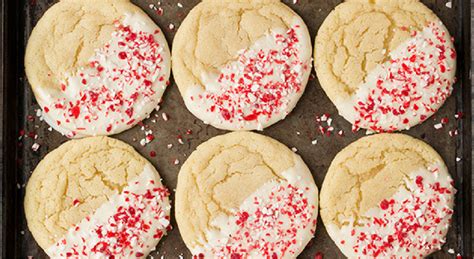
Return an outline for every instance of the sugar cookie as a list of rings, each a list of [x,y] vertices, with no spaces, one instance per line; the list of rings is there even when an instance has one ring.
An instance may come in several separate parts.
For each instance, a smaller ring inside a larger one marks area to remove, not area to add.
[[[173,71],[175,79],[188,110],[204,122],[221,129],[230,130],[261,130],[285,118],[294,108],[304,91],[311,71],[311,42],[308,30],[303,20],[287,6],[278,0],[243,0],[239,1],[223,0],[204,0],[191,11],[180,26],[173,43]]]
[[[194,256],[209,258],[247,258],[295,258],[305,247],[314,235],[318,210],[318,191],[310,171],[301,158],[279,142],[264,136],[247,132],[236,132],[214,138],[199,146],[184,164],[179,174],[176,195],[176,219],[184,241]]]
[[[67,142],[47,155],[36,168],[28,182],[24,204],[26,217],[29,228],[37,242],[51,258],[79,257],[98,258],[110,257],[123,258],[143,258],[156,247],[159,241],[170,227],[169,215],[170,213],[169,192],[162,184],[159,174],[151,164],[125,143],[106,137],[94,137]]]
[[[325,178],[321,191],[321,217],[330,236],[345,255],[350,258],[390,258],[394,257],[413,258],[422,258],[441,248],[451,222],[455,190],[453,186],[453,181],[441,157],[429,146],[421,141],[405,135],[397,134],[382,134],[363,138],[353,143],[340,152],[333,161]]]
[[[145,13],[127,0],[105,0],[101,1],[87,0],[62,0],[50,8],[40,20],[34,29],[28,42],[25,59],[26,73],[37,100],[42,109],[45,121],[58,131],[69,137],[80,137],[116,134],[130,128],[147,117],[157,106],[166,87],[170,72],[170,53],[163,33]]]
[[[353,124],[355,129],[362,128],[377,132],[390,132],[408,129],[426,120],[438,110],[452,93],[456,70],[456,54],[450,34],[436,15],[429,9],[417,0],[384,1],[352,0],[340,4],[326,19],[320,29],[316,38],[314,60],[318,78],[327,95],[336,106],[341,116]]]

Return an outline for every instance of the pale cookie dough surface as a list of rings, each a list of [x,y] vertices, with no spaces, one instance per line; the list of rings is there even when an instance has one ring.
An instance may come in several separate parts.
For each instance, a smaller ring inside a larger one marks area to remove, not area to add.
[[[322,219],[330,236],[345,255],[350,258],[371,257],[423,257],[441,248],[449,227],[453,211],[454,189],[452,180],[442,159],[430,146],[421,141],[405,135],[397,134],[382,134],[363,138],[353,143],[340,152],[333,161],[324,180],[320,198]]]
[[[203,256],[207,258],[227,258],[238,256],[259,258],[277,256],[277,258],[294,258],[301,252],[312,237],[315,231],[318,205],[318,191],[310,172],[300,157],[279,142],[264,136],[247,132],[238,132],[216,137],[199,146],[184,164],[179,174],[176,195],[176,217],[180,232],[187,246],[195,256]]]
[[[50,153],[42,160],[33,173],[27,185],[24,205],[28,226],[38,244],[53,258],[61,258],[73,256],[87,256],[91,258],[114,256],[125,257],[131,256],[140,258],[146,256],[157,244],[169,227],[170,204],[168,199],[169,193],[162,184],[159,174],[149,162],[142,157],[130,146],[120,141],[105,137],[94,137],[80,140],[69,141]]]
[[[232,130],[261,130],[283,119],[292,111],[305,89],[311,69],[311,41],[308,30],[303,20],[287,6],[277,0],[268,0],[264,1],[254,0],[232,1],[204,0],[191,11],[180,26],[173,43],[173,71],[175,79],[188,110],[204,122],[221,129]]]
[[[456,55],[452,40],[446,28],[431,10],[417,0],[403,0],[399,1],[383,0],[354,0],[342,3],[327,17],[320,29],[316,38],[314,60],[318,78],[327,95],[336,106],[341,116],[353,124],[355,129],[361,128],[379,132],[390,132],[407,129],[424,121],[437,111],[451,94],[456,72]]]
[[[122,132],[144,119],[156,108],[168,83],[170,72],[171,60],[168,46],[163,34],[156,24],[139,8],[126,0],[106,0],[102,1],[86,0],[63,0],[49,8],[35,27],[29,39],[25,57],[25,69],[36,98],[42,109],[44,118],[54,129],[71,138],[100,135],[110,135]]]

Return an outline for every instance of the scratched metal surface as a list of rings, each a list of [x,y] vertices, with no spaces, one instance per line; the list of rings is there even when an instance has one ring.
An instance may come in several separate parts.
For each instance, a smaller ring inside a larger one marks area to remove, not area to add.
[[[298,151],[310,168],[319,188],[330,163],[338,151],[357,139],[364,136],[364,132],[352,133],[350,124],[337,115],[336,110],[324,93],[317,80],[313,79],[309,83],[306,91],[296,108],[287,119],[267,129],[262,133],[276,139],[290,147],[296,147]],[[212,127],[205,125],[187,111],[176,86],[173,81],[166,93],[156,124],[147,119],[144,123],[154,131],[156,139],[144,148],[138,142],[144,135],[139,126],[115,137],[135,146],[136,150],[151,161],[159,171],[167,187],[173,190],[176,185],[177,175],[181,164],[198,145],[214,136],[225,133]],[[68,140],[56,132],[50,132],[47,125],[37,119],[28,121],[28,115],[34,115],[38,107],[23,71],[19,71],[19,92],[17,108],[21,115],[18,128],[38,134],[38,140],[24,139],[16,149],[18,161],[16,167],[17,171],[11,176],[8,185],[19,185],[20,189],[13,188],[14,195],[9,196],[13,201],[9,227],[4,224],[3,241],[13,239],[12,246],[4,247],[8,255],[17,258],[24,258],[31,255],[35,258],[46,258],[45,254],[37,245],[27,228],[22,206],[24,191],[23,186],[40,160],[49,152]],[[456,181],[456,187],[461,190],[464,174],[459,170],[460,163],[456,163],[456,157],[460,155],[460,145],[463,135],[453,138],[448,135],[448,131],[459,126],[457,121],[451,118],[449,126],[436,132],[433,127],[443,117],[453,118],[454,113],[462,108],[461,79],[453,95],[436,115],[423,124],[405,133],[424,140],[430,144],[441,154]],[[170,47],[176,30],[169,30],[170,23],[178,28],[184,17],[199,0],[179,0],[183,7],[178,9],[176,0],[162,0],[163,15],[159,15],[149,7],[151,3],[157,5],[157,0],[137,0],[133,1],[143,8],[164,31]],[[301,15],[307,24],[313,40],[320,25],[331,10],[342,1],[338,0],[300,0],[297,5],[288,0],[283,1]],[[50,0],[21,0],[25,2],[19,12],[22,27],[18,29],[21,34],[18,56],[20,64],[26,42],[33,27],[45,11],[56,1]],[[461,223],[466,215],[461,198],[466,194],[460,193],[456,201],[459,206],[456,208],[452,226],[448,235],[448,241],[441,252],[434,254],[434,258],[449,258],[447,251],[450,247],[456,251],[469,253],[470,249],[463,248],[462,239],[466,237],[465,226]],[[461,30],[460,1],[453,1],[453,8],[446,8],[446,0],[428,0],[422,1],[438,14],[457,41],[461,41]],[[326,258],[344,258],[328,235],[321,222],[317,229],[315,237],[299,257],[312,259],[317,252],[323,253]],[[172,224],[174,228],[160,243],[153,255],[175,258],[180,255],[190,259],[190,254],[185,246],[173,217]],[[329,112],[334,120],[333,125],[337,130],[344,130],[347,134],[343,137],[336,136],[324,137],[318,133],[315,116]],[[31,151],[31,146],[35,141],[42,146],[37,152]],[[171,119],[165,123],[161,118],[161,112],[167,113]],[[176,138],[182,134],[185,144],[181,146]],[[312,139],[319,139],[319,144],[315,146],[311,145]],[[156,150],[157,156],[152,158],[149,153]],[[181,161],[179,165],[172,164],[175,159]],[[169,143],[175,146],[171,149],[166,149]],[[190,135],[185,134],[188,129],[194,132]],[[464,47],[458,42],[458,49]],[[470,163],[470,159],[465,160]]]

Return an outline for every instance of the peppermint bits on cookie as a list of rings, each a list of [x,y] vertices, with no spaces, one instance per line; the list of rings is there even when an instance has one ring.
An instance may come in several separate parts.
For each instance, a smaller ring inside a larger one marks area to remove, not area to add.
[[[366,129],[372,132],[392,132],[408,129],[425,121],[438,110],[452,93],[456,70],[456,54],[452,40],[446,28],[435,14],[420,2],[415,0],[371,3],[360,1],[342,3],[330,14],[321,27],[316,38],[315,55],[315,66],[321,85],[342,116],[354,125],[354,129]],[[418,19],[410,19],[415,15]]]
[[[321,189],[321,217],[331,238],[348,258],[389,258],[393,257],[422,258],[440,249],[445,242],[453,211],[455,189],[453,185],[453,181],[441,157],[428,145],[411,137],[399,134],[381,134],[363,138],[348,146],[337,155],[331,164]]]
[[[157,106],[166,87],[170,72],[170,53],[163,33],[143,11],[126,0],[116,4],[112,1],[104,1],[99,4],[93,4],[88,1],[63,1],[50,8],[34,29],[27,48],[25,61],[26,71],[38,102],[42,108],[44,119],[54,128],[68,137],[73,138],[100,135],[113,135],[132,127],[147,117]],[[66,28],[71,22],[80,24],[72,29]],[[82,12],[73,12],[78,8]]]
[[[299,255],[314,235],[318,209],[318,190],[309,170],[301,158],[279,142],[264,136],[247,132],[237,132],[213,138],[197,148],[183,165],[179,174],[176,195],[176,217],[183,239],[195,258],[294,258]]]
[[[94,137],[67,142],[46,156],[34,171],[26,187],[25,204],[25,213],[29,228],[37,242],[51,258],[145,258],[156,246],[162,237],[171,229],[169,191],[162,185],[160,176],[153,166],[125,143],[105,137]]]
[[[173,69],[176,81],[188,110],[204,122],[220,129],[233,130],[261,130],[285,118],[293,109],[303,93],[311,71],[311,44],[308,30],[302,19],[288,7],[279,1],[268,1],[264,3],[257,1],[234,2],[230,1],[203,1],[192,10],[180,27],[175,37],[173,49]],[[228,12],[226,16],[221,15],[222,10]],[[257,29],[256,22],[262,26]]]

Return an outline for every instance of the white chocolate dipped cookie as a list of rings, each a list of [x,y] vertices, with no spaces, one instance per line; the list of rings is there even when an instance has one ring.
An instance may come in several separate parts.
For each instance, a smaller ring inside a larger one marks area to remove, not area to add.
[[[176,195],[176,218],[183,240],[196,258],[295,258],[305,247],[312,238],[315,232],[318,209],[318,191],[311,174],[303,160],[284,145],[270,138],[250,132],[236,132],[213,138],[198,147],[184,164],[179,174]]]
[[[190,12],[181,25],[174,39],[173,46],[173,71],[175,79],[188,110],[204,122],[220,129],[231,130],[261,130],[285,118],[293,109],[304,92],[311,70],[311,41],[308,30],[303,20],[287,6],[278,0],[204,0]]]
[[[24,206],[29,229],[37,242],[51,258],[144,258],[153,250],[170,227],[170,212],[169,191],[161,184],[161,179],[155,168],[128,145],[120,141],[105,137],[93,137],[80,140],[69,141],[50,153],[42,160],[33,173],[27,185]]]
[[[62,0],[50,8],[40,20],[34,29],[28,42],[25,59],[26,73],[37,100],[43,111],[43,117],[54,129],[71,138],[101,135],[110,135],[119,133],[130,128],[147,117],[158,105],[167,85],[170,74],[170,53],[165,37],[157,25],[139,8],[126,0]]]
[[[451,36],[446,28],[435,14],[418,0],[401,0],[397,1],[387,0],[350,0],[338,5],[326,19],[320,29],[316,38],[314,59],[316,72],[321,85],[330,99],[336,106],[341,116],[353,124],[355,130],[360,128],[378,132],[390,132],[408,129],[425,121],[437,111],[452,93],[456,70],[456,54]]]
[[[443,160],[432,147],[421,141],[402,134],[382,134],[363,138],[353,143],[340,152],[332,162],[323,184],[320,197],[321,217],[330,236],[345,255],[350,258],[422,258],[440,249],[443,244],[451,222],[455,191],[452,179]]]

